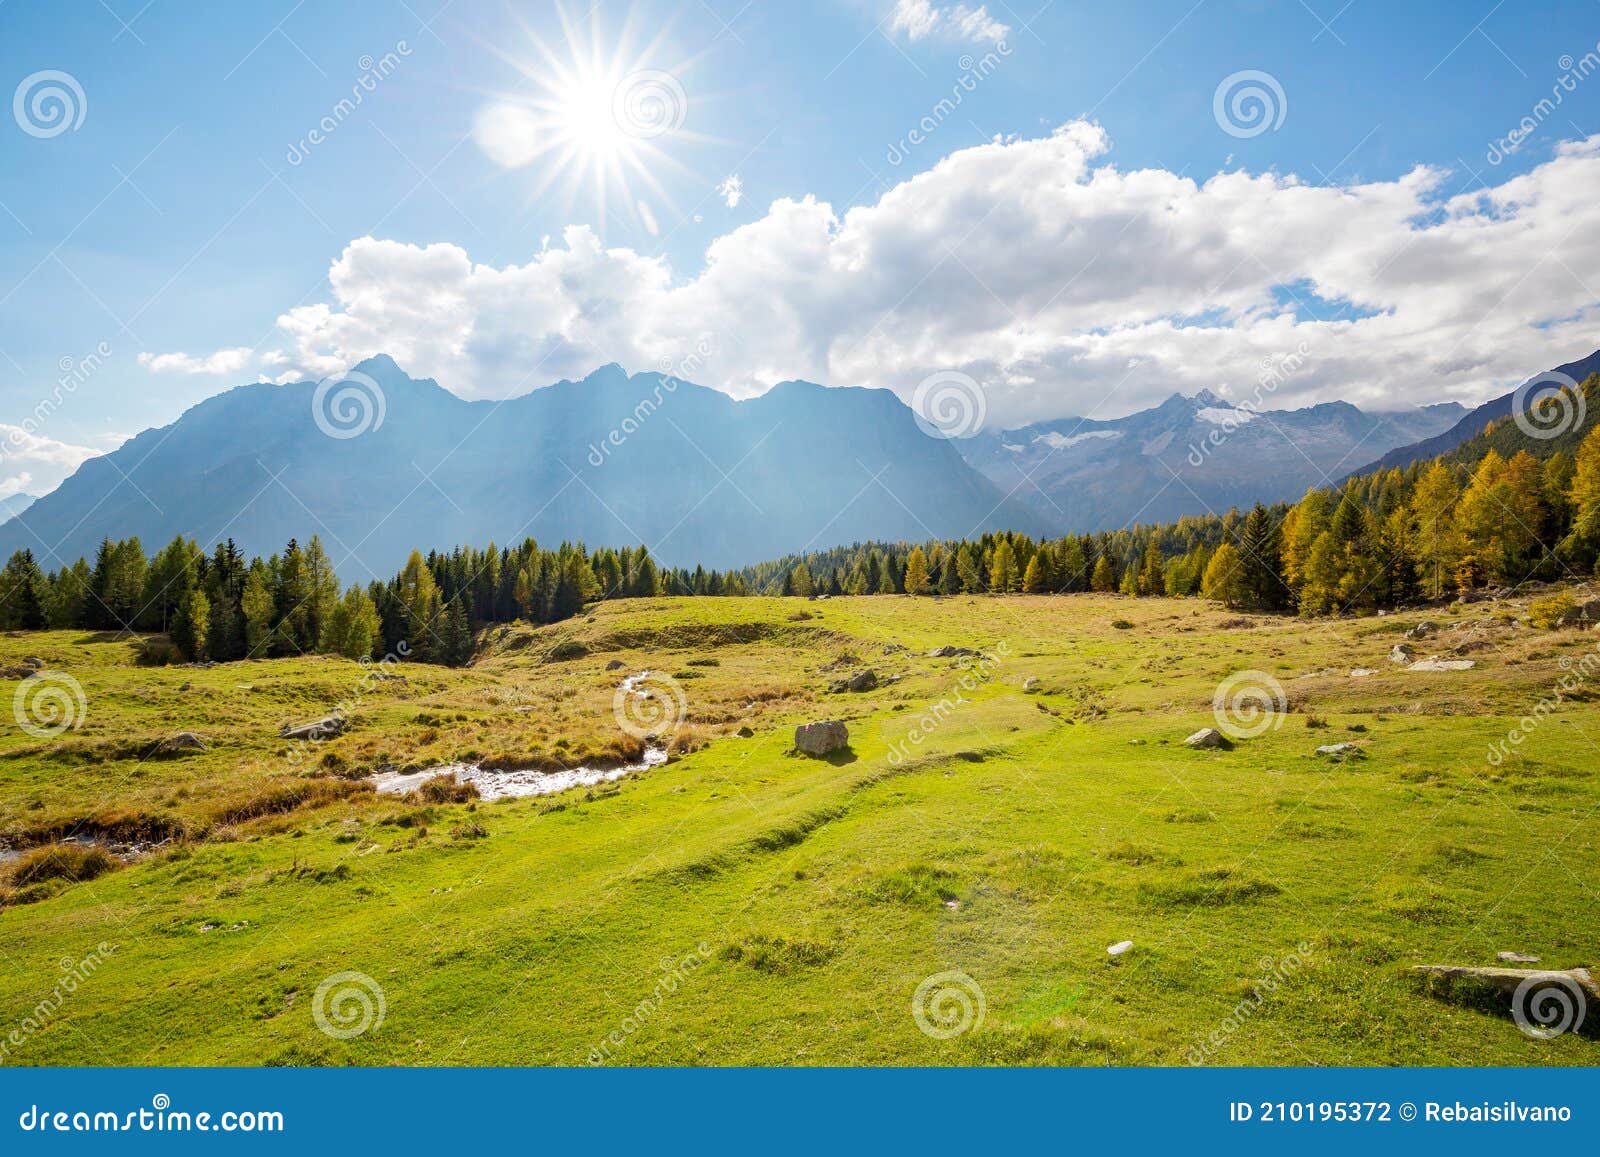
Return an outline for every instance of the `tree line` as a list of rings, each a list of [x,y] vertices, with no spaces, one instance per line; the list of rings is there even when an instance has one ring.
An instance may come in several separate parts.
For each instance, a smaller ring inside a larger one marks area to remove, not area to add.
[[[412,554],[393,579],[342,587],[318,537],[266,558],[245,558],[231,539],[207,551],[181,535],[150,558],[137,538],[102,542],[95,557],[46,573],[28,549],[15,553],[0,572],[0,629],[78,629],[164,633],[174,654],[151,648],[152,658],[182,657],[193,661],[324,653],[360,658],[392,654],[455,666],[471,659],[475,630],[495,622],[560,622],[596,600],[658,596],[1052,594],[1091,592],[1214,598],[1232,607],[1314,615],[1369,611],[1482,587],[1593,572],[1600,553],[1600,424],[1549,446],[1501,423],[1447,456],[1353,478],[1340,487],[1311,488],[1298,502],[1043,540],[1004,530],[965,540],[859,543],[728,571],[659,567],[645,547],[588,549],[581,541],[546,550],[530,538],[515,546]],[[1600,395],[1599,374],[1582,386],[1586,396]]]

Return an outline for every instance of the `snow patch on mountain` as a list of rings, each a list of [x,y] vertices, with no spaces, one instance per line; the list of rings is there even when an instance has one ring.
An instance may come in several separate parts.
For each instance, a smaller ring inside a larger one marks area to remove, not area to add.
[[[1217,425],[1224,425],[1234,427],[1253,421],[1257,416],[1253,411],[1240,408],[1226,407],[1206,407],[1197,410],[1195,415],[1198,420]]]
[[[1122,437],[1122,432],[1111,430],[1096,430],[1068,436],[1052,431],[1035,436],[1034,442],[1043,442],[1054,450],[1061,450],[1085,441],[1095,439],[1117,439]]]

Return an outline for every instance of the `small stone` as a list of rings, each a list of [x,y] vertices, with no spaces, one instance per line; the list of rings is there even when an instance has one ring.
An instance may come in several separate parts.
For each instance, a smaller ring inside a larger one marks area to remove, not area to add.
[[[612,659],[604,666],[607,672],[623,668],[625,665],[621,659]]]
[[[1023,692],[1031,691],[1037,688],[1040,682],[1038,678],[1030,676],[1023,681],[1022,688]]]
[[[162,741],[159,748],[163,751],[176,751],[189,750],[208,751],[209,747],[206,741],[198,735],[192,732],[184,731],[175,734]]]
[[[1357,678],[1369,676],[1377,673],[1376,669],[1360,667],[1362,668],[1354,668],[1350,670],[1349,674],[1351,678]]]
[[[847,678],[835,681],[831,684],[829,689],[831,693],[848,693],[861,692],[875,689],[878,685],[878,678],[875,671],[869,669],[858,672]]]
[[[1318,746],[1315,750],[1316,755],[1338,759],[1359,758],[1363,757],[1363,752],[1356,744],[1347,742]]]
[[[1501,951],[1496,954],[1498,960],[1509,963],[1534,964],[1542,962],[1540,956],[1513,951]]]
[[[1404,644],[1396,644],[1391,650],[1388,657],[1391,663],[1402,664],[1409,664],[1415,660],[1415,651],[1410,647]]]
[[[1190,747],[1209,749],[1222,748],[1228,746],[1228,742],[1225,736],[1215,728],[1204,728],[1187,737],[1183,742]]]
[[[1124,940],[1111,945],[1106,950],[1108,955],[1114,958],[1123,955],[1134,947],[1134,942],[1131,940]]]

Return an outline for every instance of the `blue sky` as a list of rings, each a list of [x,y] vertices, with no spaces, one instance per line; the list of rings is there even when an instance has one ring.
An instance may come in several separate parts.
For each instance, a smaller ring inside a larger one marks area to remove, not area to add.
[[[0,466],[0,491],[47,489],[66,461],[173,418],[202,397],[259,377],[318,376],[382,343],[411,342],[400,363],[473,397],[517,392],[613,359],[640,370],[688,360],[706,382],[740,395],[790,375],[911,390],[925,374],[955,366],[985,382],[996,422],[1125,411],[1179,388],[1242,388],[1264,349],[1287,354],[1300,331],[1327,352],[1292,395],[1295,403],[1336,395],[1392,404],[1485,396],[1499,383],[1593,349],[1586,231],[1569,191],[1589,184],[1591,156],[1557,154],[1600,130],[1600,78],[1579,78],[1553,111],[1534,110],[1600,41],[1600,4],[1212,1],[953,5],[932,0],[828,0],[788,6],[727,0],[566,6],[428,0],[233,4],[9,1],[0,6],[0,73],[8,93],[44,69],[67,73],[81,90],[82,123],[53,135],[24,109],[0,126],[0,424],[20,425],[56,387],[65,359],[95,367]],[[591,91],[643,72],[655,77],[670,123],[616,144],[650,173],[600,195],[592,182],[550,160],[509,168],[485,139],[486,108],[532,109],[529,129],[579,137],[592,125]],[[1147,230],[1144,170],[1183,190],[1233,170],[1273,182],[1227,193],[1227,212],[1258,221],[1284,206],[1283,229],[1353,254],[1364,237],[1418,229],[1431,208],[1491,187],[1511,190],[1472,212],[1475,241],[1431,237],[1420,247],[1440,271],[1389,284],[1417,251],[1409,234],[1362,270],[1331,263],[1311,245],[1279,253],[1274,237],[1212,240],[1202,217],[1218,209],[1201,197]],[[1214,109],[1220,82],[1246,69],[1270,76],[1281,121],[1253,136],[1225,130]],[[1012,216],[1060,171],[1080,206],[1101,167],[1125,179],[1094,208],[1095,250],[1071,253],[1073,209],[1039,203],[1034,217]],[[1232,270],[1185,270],[1189,252],[1236,241],[1272,274],[1234,287]],[[1152,351],[1127,388],[1102,389],[1133,347]],[[1520,149],[1496,161],[1491,146],[1530,115],[1535,125]],[[352,253],[341,290],[329,266],[364,237],[395,245]],[[1041,142],[1075,122],[1099,133],[1046,152]],[[691,312],[715,329],[714,354],[697,359]],[[1410,398],[1380,367],[1410,355]],[[1462,300],[1434,317],[1429,275]],[[416,292],[434,281],[462,286],[444,306]],[[1002,262],[1005,239],[1033,227],[1046,230]],[[1424,192],[1405,183],[1418,165],[1440,174]],[[1355,216],[1336,190],[1369,187]],[[517,279],[552,247],[570,256]],[[967,76],[959,109],[935,112]],[[422,324],[460,306],[454,329]],[[335,112],[368,76],[359,108]],[[329,116],[335,127],[306,148],[308,133]],[[818,243],[833,249],[819,266],[804,263]],[[1194,291],[1161,297],[1192,273]],[[1024,275],[1043,246],[1038,285]],[[1526,214],[1524,238],[1502,219]]]

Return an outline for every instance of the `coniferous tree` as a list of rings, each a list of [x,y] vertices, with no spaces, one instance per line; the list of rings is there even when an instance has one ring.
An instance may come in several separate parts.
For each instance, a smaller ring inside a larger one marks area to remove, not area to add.
[[[187,591],[175,611],[170,629],[170,639],[191,662],[199,662],[207,657],[210,606],[203,589],[198,585],[193,585]]]
[[[915,596],[929,594],[932,590],[926,557],[920,546],[911,550],[907,558],[903,581],[906,594]]]

